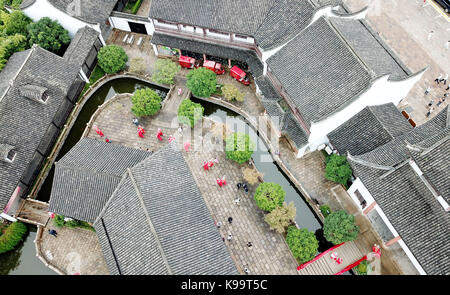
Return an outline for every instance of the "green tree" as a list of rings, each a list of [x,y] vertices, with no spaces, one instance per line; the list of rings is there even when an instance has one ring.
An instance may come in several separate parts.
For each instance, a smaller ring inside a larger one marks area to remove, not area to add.
[[[164,84],[174,84],[174,78],[181,68],[178,64],[174,62],[169,59],[158,59],[156,62],[153,77],[152,75],[152,80],[157,83]]]
[[[203,106],[201,104],[192,102],[190,99],[184,99],[179,106],[178,111],[178,119],[180,123],[185,124],[186,124],[191,127],[194,127],[197,122],[201,120],[203,116],[204,110]]]
[[[238,90],[238,88],[231,84],[225,84],[222,88],[222,93],[226,100],[231,101],[236,101],[240,102],[244,101],[244,94]]]
[[[149,88],[145,88],[143,89],[139,89],[135,92],[131,98],[133,105],[131,109],[134,115],[138,117],[149,116],[155,115],[159,111],[161,107],[161,97],[153,90]]]
[[[34,23],[30,23],[27,27],[28,33],[29,45],[37,44],[43,48],[58,54],[63,46],[69,44],[71,40],[68,31],[63,28],[57,21],[53,21],[47,17],[42,17],[39,21]]]
[[[238,133],[233,133],[226,138],[226,154],[227,158],[235,161],[240,164],[247,162],[251,157],[253,153],[255,148],[255,144],[253,142],[250,138],[248,134],[237,132]]]
[[[3,233],[0,237],[0,254],[3,253],[7,252],[14,249],[23,239],[25,235],[27,232],[27,226],[23,223],[19,222],[15,222],[13,223],[12,223],[5,229]]]
[[[291,251],[300,264],[307,262],[313,259],[317,253],[318,247],[318,242],[313,232],[309,232],[306,228],[299,229],[294,226],[289,226],[286,237],[286,241]]]
[[[352,171],[350,166],[345,156],[341,156],[336,154],[332,154],[331,156],[327,157],[326,170],[325,177],[330,180],[341,184],[346,185],[349,180],[351,180],[352,175]]]
[[[325,220],[323,229],[324,231],[324,237],[330,242],[336,245],[341,243],[355,240],[359,233],[359,227],[355,224],[355,220],[353,215],[349,214],[343,210],[339,210],[341,211],[336,211],[327,216]]]
[[[11,55],[15,53],[16,52],[21,51],[25,49],[27,44],[26,41],[26,37],[20,34],[16,34],[12,36],[0,37],[0,69],[1,71],[6,64]]]
[[[102,47],[98,53],[98,65],[108,74],[113,74],[125,69],[127,61],[128,61],[128,57],[125,51],[122,47],[115,45],[108,45],[103,47]]]
[[[187,81],[186,85],[192,92],[194,96],[201,97],[207,97],[211,96],[211,94],[215,92],[217,85],[217,79],[216,74],[212,71],[202,67],[197,69],[191,70],[187,75]]]
[[[132,58],[130,61],[129,72],[140,75],[144,75],[146,71],[146,65],[143,58],[139,57],[135,57],[137,58]]]
[[[2,24],[0,27],[0,30],[4,32],[5,34],[10,35],[21,34],[25,36],[28,34],[27,26],[33,21],[28,17],[20,10],[14,10],[10,13],[0,12],[0,17]]]
[[[257,188],[255,192],[254,198],[258,207],[263,210],[269,212],[273,211],[276,208],[282,206],[285,198],[285,192],[279,184],[269,182],[265,182],[260,184]]]
[[[269,225],[271,230],[275,230],[279,233],[285,233],[286,229],[292,222],[295,218],[296,214],[296,209],[293,202],[290,202],[288,206],[285,202],[282,207],[277,207],[270,212],[270,213],[265,216],[265,220]]]

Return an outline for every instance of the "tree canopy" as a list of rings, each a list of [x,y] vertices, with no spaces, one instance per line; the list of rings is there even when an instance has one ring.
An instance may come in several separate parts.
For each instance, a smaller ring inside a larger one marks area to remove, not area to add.
[[[343,210],[330,213],[325,219],[323,230],[324,230],[324,237],[330,242],[336,245],[341,243],[350,241],[355,240],[359,233],[359,227],[355,224],[355,220],[353,215],[349,214]]]
[[[341,156],[336,154],[331,154],[327,159],[326,168],[326,172],[325,177],[330,180],[341,184],[346,185],[349,180],[351,180],[352,175],[352,171],[350,166],[345,156]]]
[[[7,35],[11,35],[20,34],[27,36],[28,32],[27,27],[33,21],[22,12],[23,11],[18,10],[14,10],[10,13],[5,12],[0,10],[0,30]]]
[[[255,148],[255,144],[253,142],[250,138],[248,134],[237,132],[233,133],[226,138],[226,154],[227,158],[235,161],[240,164],[247,162],[251,157],[253,153]]]
[[[43,48],[55,53],[60,53],[61,48],[66,45],[70,43],[71,39],[70,39],[68,31],[61,26],[58,21],[54,21],[47,17],[43,17],[37,22],[28,24],[27,28],[28,32],[29,45],[37,44]]]
[[[161,107],[161,97],[153,90],[149,88],[145,88],[143,89],[139,89],[135,92],[131,98],[133,105],[131,109],[134,115],[138,117],[149,116],[155,115],[159,111]]]
[[[184,99],[179,106],[178,111],[178,119],[180,123],[185,124],[186,124],[191,127],[194,127],[197,122],[201,120],[203,116],[204,110],[203,106],[201,104],[192,102],[190,99]]]
[[[313,259],[317,253],[318,247],[318,242],[313,232],[309,232],[306,228],[299,229],[294,226],[289,226],[286,237],[286,241],[292,253],[299,263],[305,263]]]
[[[286,229],[292,222],[295,218],[296,214],[296,209],[293,202],[290,202],[289,205],[285,203],[280,207],[277,207],[270,212],[270,213],[265,216],[265,220],[269,225],[271,230],[275,230],[279,233],[285,233]]]
[[[169,59],[158,59],[156,62],[154,72],[152,78],[153,81],[157,83],[166,84],[174,84],[174,78],[181,68],[178,64],[174,62]]]
[[[285,192],[279,184],[269,182],[265,182],[260,184],[257,188],[255,192],[254,198],[258,207],[263,210],[269,212],[273,211],[276,208],[282,206],[285,198]]]
[[[225,84],[222,88],[222,93],[226,100],[231,101],[236,101],[240,102],[244,101],[244,95],[243,93],[239,91],[237,87],[231,84]]]
[[[202,67],[201,68],[190,70],[187,76],[187,81],[186,85],[192,92],[192,94],[198,97],[207,97],[211,96],[211,94],[215,92],[217,85],[217,79],[216,74],[212,71]]]
[[[125,51],[122,47],[115,45],[109,45],[102,47],[98,53],[98,63],[101,68],[108,74],[113,74],[125,69],[127,61],[128,61],[128,57]]]

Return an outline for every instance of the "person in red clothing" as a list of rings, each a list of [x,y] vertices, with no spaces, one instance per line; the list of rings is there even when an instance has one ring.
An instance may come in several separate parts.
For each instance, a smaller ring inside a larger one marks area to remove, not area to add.
[[[162,141],[163,140],[162,137],[164,135],[161,129],[158,129],[157,134],[157,136],[158,140]]]

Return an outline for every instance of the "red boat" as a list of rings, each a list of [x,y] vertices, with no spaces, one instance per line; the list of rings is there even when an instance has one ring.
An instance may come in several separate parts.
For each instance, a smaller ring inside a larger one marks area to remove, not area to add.
[[[245,85],[249,85],[250,83],[250,82],[246,73],[238,67],[237,66],[233,66],[230,71],[230,75],[238,81]]]
[[[220,75],[224,74],[225,70],[223,68],[221,64],[214,61],[209,60],[205,60],[203,64],[203,67],[208,69],[214,72],[218,75]]]

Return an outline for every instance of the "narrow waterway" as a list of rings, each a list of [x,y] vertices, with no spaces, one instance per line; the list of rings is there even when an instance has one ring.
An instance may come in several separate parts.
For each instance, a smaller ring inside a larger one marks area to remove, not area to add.
[[[252,157],[258,170],[264,174],[264,181],[277,183],[281,185],[286,193],[285,201],[294,203],[297,211],[296,220],[297,225],[301,228],[306,228],[310,231],[315,232],[322,227],[321,222],[302,195],[283,172],[272,158],[264,141],[258,135],[251,125],[248,124],[243,117],[236,113],[218,105],[201,100],[192,98],[193,101],[201,104],[205,109],[205,116],[217,121],[225,123],[233,130],[249,134],[250,137],[256,145],[256,150]]]
[[[106,83],[92,95],[82,108],[64,144],[61,149],[56,161],[66,154],[80,139],[90,119],[99,106],[112,97],[117,94],[124,93],[132,93],[138,89],[148,87],[152,88],[165,97],[167,90],[163,88],[131,78],[120,78]],[[13,251],[0,254],[0,274],[4,275],[8,274],[13,275],[41,275],[56,274],[42,263],[36,256],[34,241],[37,227],[29,225],[29,233],[21,244]],[[54,171],[54,165],[49,173],[38,194],[37,199],[46,202],[50,199],[50,195],[53,181]]]

